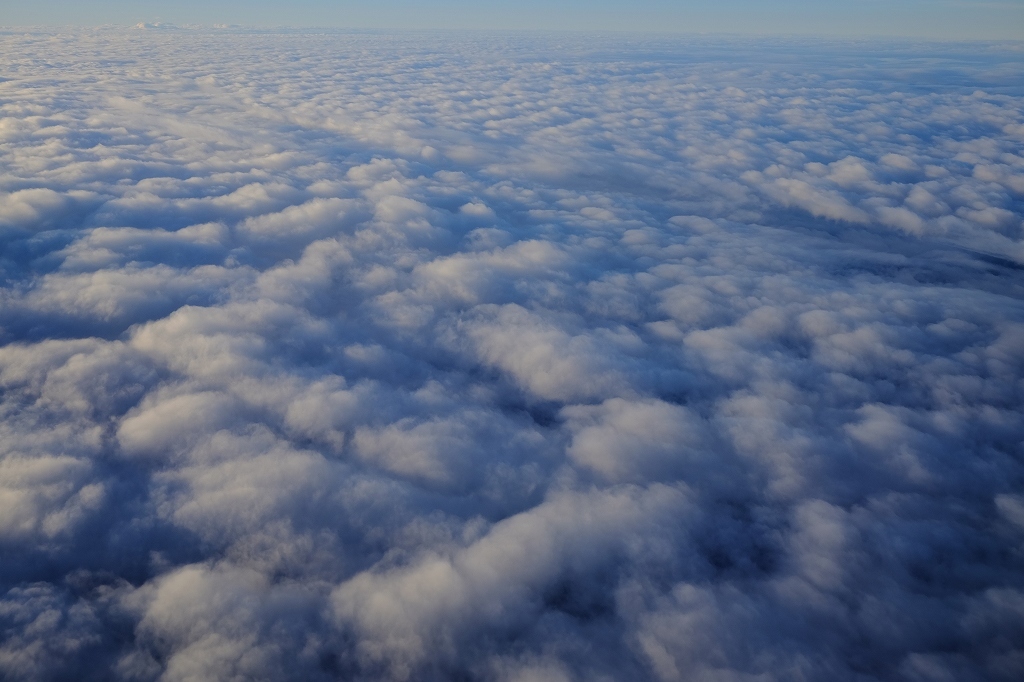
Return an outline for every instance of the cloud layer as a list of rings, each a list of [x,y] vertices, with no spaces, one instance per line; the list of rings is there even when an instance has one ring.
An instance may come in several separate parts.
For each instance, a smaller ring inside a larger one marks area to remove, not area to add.
[[[14,680],[354,679],[359,680],[1016,680],[1024,669],[1024,153],[1024,98],[1014,46],[887,45],[542,36],[323,34],[84,30],[73,33],[4,33],[0,94],[0,633],[0,676]]]

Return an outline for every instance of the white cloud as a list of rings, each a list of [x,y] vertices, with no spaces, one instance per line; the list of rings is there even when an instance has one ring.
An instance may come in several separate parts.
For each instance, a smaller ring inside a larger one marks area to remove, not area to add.
[[[0,105],[0,678],[18,679],[585,680],[594,679],[1017,679],[1024,655],[1022,466],[1024,349],[1021,92],[1005,75],[1019,59],[1004,46],[908,46],[642,37],[329,34],[107,30],[5,35]]]

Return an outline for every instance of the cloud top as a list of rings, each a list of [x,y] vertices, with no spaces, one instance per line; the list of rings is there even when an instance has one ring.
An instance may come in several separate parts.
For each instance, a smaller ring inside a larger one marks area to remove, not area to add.
[[[13,680],[357,679],[362,680],[1017,680],[1024,665],[1024,279],[1024,118],[1016,55],[1006,47],[567,36],[466,36],[109,30],[5,35],[0,101],[0,549],[0,675]]]

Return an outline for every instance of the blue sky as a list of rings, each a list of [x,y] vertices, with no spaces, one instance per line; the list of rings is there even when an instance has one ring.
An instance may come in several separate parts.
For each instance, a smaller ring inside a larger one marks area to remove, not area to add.
[[[44,0],[30,3],[5,0],[0,5],[0,25],[72,24],[91,25],[163,21],[174,23],[225,23],[264,26],[320,26],[370,28],[422,28],[529,29],[694,31],[785,34],[894,35],[959,39],[1024,39],[1024,0],[852,0],[844,2],[725,0],[595,0],[471,2],[467,0],[379,0],[373,3],[338,0],[184,0],[173,2],[154,0]]]

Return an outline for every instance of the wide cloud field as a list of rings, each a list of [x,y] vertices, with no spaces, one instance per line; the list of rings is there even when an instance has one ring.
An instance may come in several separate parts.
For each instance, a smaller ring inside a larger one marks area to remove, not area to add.
[[[1016,681],[1024,674],[1024,103],[1020,46],[563,35],[249,32],[158,29],[0,32],[0,677],[12,680],[481,680],[498,682],[855,680]]]

